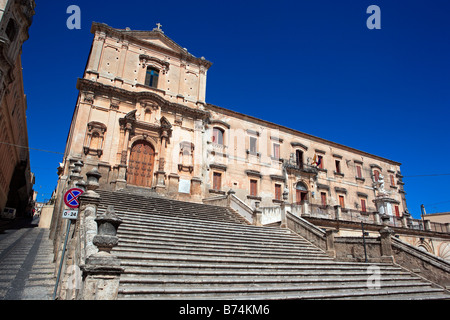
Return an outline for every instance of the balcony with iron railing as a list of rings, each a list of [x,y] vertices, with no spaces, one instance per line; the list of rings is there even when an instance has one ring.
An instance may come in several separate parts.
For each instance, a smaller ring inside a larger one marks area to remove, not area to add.
[[[370,225],[387,225],[392,227],[443,233],[450,233],[450,224],[445,224],[433,222],[426,220],[414,219],[410,216],[405,215],[401,217],[386,215],[381,216],[378,212],[374,211],[366,212],[354,209],[341,208],[340,206],[326,206],[314,204],[310,204],[307,200],[299,204],[286,203],[285,210],[296,216],[307,218],[313,218],[327,220],[332,220],[342,222],[364,223]],[[281,221],[281,207],[261,207],[262,215],[262,221],[263,225]]]
[[[282,159],[283,165],[285,169],[286,169],[288,173],[291,172],[295,173],[313,175],[317,175],[318,173],[321,169],[311,165],[302,163],[297,163],[293,161]]]

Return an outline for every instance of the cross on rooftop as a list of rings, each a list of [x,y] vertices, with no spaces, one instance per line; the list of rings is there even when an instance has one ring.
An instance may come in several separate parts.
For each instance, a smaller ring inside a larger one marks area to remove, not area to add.
[[[160,30],[161,30],[162,25],[159,23],[155,24],[157,25],[157,29]]]

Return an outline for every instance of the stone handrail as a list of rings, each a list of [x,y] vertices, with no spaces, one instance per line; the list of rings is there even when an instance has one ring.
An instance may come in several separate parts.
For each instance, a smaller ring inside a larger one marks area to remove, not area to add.
[[[251,224],[255,224],[255,213],[253,209],[235,195],[234,192],[230,191],[225,195],[221,195],[203,199],[203,203],[210,205],[220,206],[223,207],[227,207],[233,210],[248,222]]]
[[[393,251],[395,262],[405,268],[413,272],[420,272],[423,277],[442,286],[450,286],[450,263],[443,259],[427,252],[421,250],[397,238],[393,237],[392,242]]]
[[[229,202],[228,206],[235,211],[247,221],[251,224],[254,224],[255,220],[254,214],[254,210],[249,206],[233,194],[229,194],[228,197]]]
[[[327,244],[327,233],[323,230],[310,223],[304,219],[300,217],[294,215],[289,212],[286,213],[287,223],[287,227],[291,230],[300,235],[312,243],[320,248],[325,251],[331,249],[329,244]]]
[[[227,202],[228,196],[226,195],[218,195],[220,196],[216,196],[208,198],[203,199],[202,202],[209,205],[220,206],[227,206]]]

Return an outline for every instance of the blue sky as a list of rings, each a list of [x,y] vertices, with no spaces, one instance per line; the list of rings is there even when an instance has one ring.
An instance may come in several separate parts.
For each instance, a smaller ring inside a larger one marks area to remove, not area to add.
[[[159,21],[165,34],[196,56],[203,56],[214,63],[208,74],[206,102],[266,120],[402,163],[408,208],[415,217],[420,217],[420,205],[425,204],[427,213],[450,211],[450,135],[448,130],[450,98],[450,29],[448,25],[449,0],[407,1],[356,0],[280,1],[170,1],[112,1],[60,0],[56,1],[38,1],[29,40],[24,44],[22,57],[25,91],[28,98],[29,147],[63,153],[77,97],[76,80],[83,75],[93,36],[90,32],[92,21],[105,23],[116,28],[130,27],[135,30],[152,30]],[[35,190],[39,192],[38,201],[49,198],[57,183],[56,169],[63,156],[59,154],[31,150],[31,167],[36,176]],[[69,16],[66,12],[69,5],[78,5],[81,10],[81,30],[70,30],[65,26]],[[366,22],[370,15],[365,12],[370,5],[378,5],[381,10],[381,30],[368,30]]]

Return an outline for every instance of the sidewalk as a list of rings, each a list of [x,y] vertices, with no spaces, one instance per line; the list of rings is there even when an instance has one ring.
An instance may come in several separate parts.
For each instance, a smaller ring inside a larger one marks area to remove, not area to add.
[[[56,279],[54,275],[53,251],[52,242],[48,239],[50,230],[37,228],[39,221],[38,217],[32,221],[28,220],[17,221],[9,227],[11,228],[0,233],[0,300],[51,300]]]

